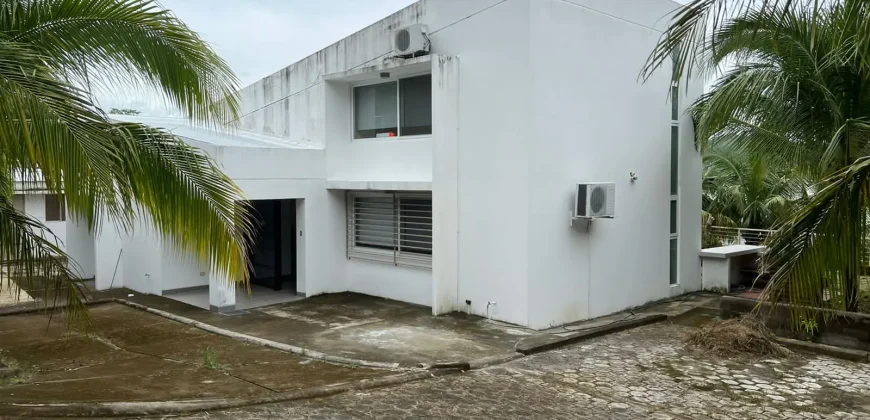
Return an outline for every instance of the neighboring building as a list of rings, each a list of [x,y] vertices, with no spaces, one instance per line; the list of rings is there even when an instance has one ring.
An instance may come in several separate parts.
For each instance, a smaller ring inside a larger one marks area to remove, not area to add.
[[[42,180],[26,181],[19,178],[15,181],[14,189],[13,204],[16,209],[22,210],[43,224],[50,233],[44,231],[42,236],[48,239],[71,257],[74,261],[69,263],[69,268],[82,279],[92,279],[95,275],[95,260],[94,239],[86,224],[67,218],[66,208],[63,197],[47,191]]]
[[[701,85],[691,85],[672,108],[668,68],[663,68],[644,85],[637,75],[677,4],[667,0],[422,0],[242,90],[243,112],[240,131],[219,135],[165,119],[117,117],[168,128],[212,155],[252,200],[264,225],[253,255],[258,283],[293,290],[303,295],[352,291],[430,306],[434,314],[462,311],[540,329],[603,315],[643,303],[699,289],[701,159],[694,148],[692,125],[683,110],[700,95]],[[229,310],[236,306],[235,289],[208,272],[208,264],[189,261],[140,228],[134,237],[118,237],[106,227],[96,245],[96,287],[122,286],[156,295],[200,286],[213,310]],[[571,225],[577,183],[594,181],[616,183],[615,218]],[[392,59],[394,31],[417,22],[428,26],[431,54],[407,59]]]

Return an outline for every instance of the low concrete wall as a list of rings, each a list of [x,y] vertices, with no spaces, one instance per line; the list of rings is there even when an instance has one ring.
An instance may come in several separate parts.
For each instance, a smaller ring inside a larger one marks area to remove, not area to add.
[[[870,315],[859,313],[819,309],[821,315],[819,321],[820,343],[835,346],[870,351]],[[779,304],[774,307],[769,303],[762,301],[759,313],[764,319],[767,325],[778,335],[792,338],[803,339],[802,333],[791,330],[790,307],[786,304]],[[723,318],[730,318],[751,312],[760,303],[755,300],[730,296],[726,296],[719,300]],[[829,318],[828,322],[823,322],[821,318]]]

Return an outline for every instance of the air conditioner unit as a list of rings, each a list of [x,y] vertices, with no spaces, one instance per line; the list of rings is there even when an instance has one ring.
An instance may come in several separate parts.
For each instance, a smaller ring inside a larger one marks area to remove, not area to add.
[[[576,188],[574,211],[574,218],[613,218],[615,215],[615,195],[616,183],[579,183]]]
[[[428,26],[421,24],[416,24],[400,28],[393,32],[393,57],[414,57],[428,54],[430,50],[430,42],[428,36]]]

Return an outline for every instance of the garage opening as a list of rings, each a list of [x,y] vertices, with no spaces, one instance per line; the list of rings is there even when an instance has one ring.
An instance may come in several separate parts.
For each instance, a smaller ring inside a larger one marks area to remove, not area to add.
[[[275,200],[255,200],[251,202],[253,207],[253,215],[256,220],[256,235],[254,244],[249,251],[249,257],[252,264],[250,275],[252,285],[276,291],[287,291],[295,293],[297,285],[296,214],[296,199],[277,199]]]
[[[304,298],[297,293],[297,205],[303,204],[301,200],[291,199],[271,199],[250,201],[255,228],[255,234],[248,256],[251,263],[249,270],[251,293],[242,285],[238,285],[235,294],[235,310],[244,310],[297,300]],[[165,297],[210,310],[209,291],[209,284],[199,286],[182,288],[163,292]],[[202,269],[196,268],[196,272],[205,273]]]

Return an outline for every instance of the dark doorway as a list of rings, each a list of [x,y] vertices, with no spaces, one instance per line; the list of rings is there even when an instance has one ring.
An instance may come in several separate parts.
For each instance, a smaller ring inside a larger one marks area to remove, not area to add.
[[[255,200],[251,202],[253,207],[253,216],[256,220],[256,234],[254,245],[250,250],[249,257],[252,264],[250,276],[251,283],[277,290],[288,289],[295,291],[297,286],[296,263],[296,199],[281,199],[279,200]]]

